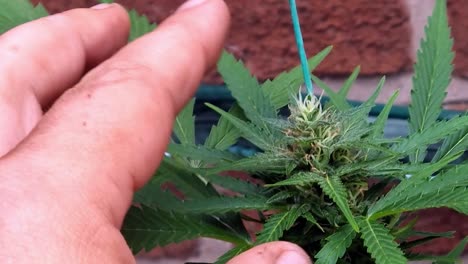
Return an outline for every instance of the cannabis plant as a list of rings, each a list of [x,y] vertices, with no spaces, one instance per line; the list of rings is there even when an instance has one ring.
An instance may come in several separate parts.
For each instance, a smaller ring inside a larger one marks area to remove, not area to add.
[[[290,241],[303,247],[316,263],[366,263],[393,264],[406,263],[410,260],[429,260],[435,263],[455,263],[468,242],[468,237],[446,256],[432,256],[415,254],[412,248],[440,237],[451,237],[452,233],[430,233],[416,230],[417,217],[412,213],[422,209],[446,207],[464,214],[468,214],[468,163],[460,158],[468,146],[468,116],[463,115],[448,119],[441,119],[442,104],[452,75],[453,45],[447,20],[445,0],[437,0],[435,8],[426,28],[426,37],[422,40],[415,65],[408,124],[410,133],[407,137],[389,138],[384,136],[384,129],[398,91],[393,94],[375,120],[369,121],[369,114],[384,84],[384,77],[370,98],[357,106],[349,103],[346,98],[359,72],[358,67],[337,93],[314,75],[312,80],[324,90],[329,101],[302,90],[301,66],[263,83],[254,78],[243,64],[226,51],[218,62],[218,69],[236,102],[228,109],[222,109],[214,105],[206,105],[221,116],[203,143],[195,142],[194,98],[178,115],[173,131],[173,139],[169,145],[164,159],[152,180],[134,196],[134,207],[129,210],[121,230],[134,253],[198,237],[209,237],[234,243],[234,248],[218,259],[217,263],[224,263],[233,257],[261,243],[280,240]],[[35,13],[33,6],[2,0],[2,6],[9,5],[10,9],[2,18],[20,17],[16,21],[25,22],[26,18],[16,11],[21,10],[32,19]],[[133,13],[133,19],[132,36],[136,38],[154,28],[145,18]],[[233,153],[230,148],[241,141],[247,141],[258,149],[255,154],[247,157]],[[332,49],[327,48],[309,60],[308,65],[313,71]],[[245,228],[245,222],[260,223],[264,228],[253,237]],[[226,176],[229,171],[238,171],[248,174],[250,181]],[[431,157],[427,152],[428,146],[437,146],[437,153]],[[5,23],[0,22],[0,30],[5,29]]]

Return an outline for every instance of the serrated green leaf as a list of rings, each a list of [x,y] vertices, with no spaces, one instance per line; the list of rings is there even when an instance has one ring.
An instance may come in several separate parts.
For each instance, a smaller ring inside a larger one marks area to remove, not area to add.
[[[323,89],[327,96],[329,97],[330,101],[335,108],[341,111],[343,111],[350,108],[350,106],[348,102],[342,98],[332,89],[324,82],[320,79],[314,75],[311,75],[312,80],[322,89]]]
[[[387,215],[390,215],[403,212],[421,210],[421,209],[436,208],[446,207],[454,209],[462,213],[467,214],[468,212],[468,193],[466,187],[461,187],[452,190],[448,189],[437,192],[428,193],[417,196],[404,197],[409,200],[404,200],[398,203],[392,204],[392,206],[374,215],[373,219]]]
[[[270,184],[266,184],[265,187],[276,187],[280,186],[301,185],[305,185],[313,183],[320,181],[322,177],[321,176],[311,172],[299,172],[285,180]]]
[[[338,259],[339,259],[343,256],[347,249],[351,244],[356,235],[356,233],[350,225],[346,225],[339,228],[335,233],[330,236],[326,238],[327,243],[323,247],[314,257],[318,260],[314,264],[326,264],[337,263]]]
[[[263,188],[247,181],[228,176],[223,176],[215,174],[207,174],[202,176],[212,184],[217,185],[234,192],[252,197],[261,195],[261,192]]]
[[[394,237],[390,236],[389,230],[379,223],[375,222],[368,221],[367,219],[362,219],[358,222],[361,229],[361,236],[368,251],[376,262],[376,264],[406,264],[407,260],[398,245],[394,240]]]
[[[199,177],[192,171],[187,168],[183,164],[179,164],[175,161],[169,158],[164,158],[156,173],[155,177],[158,182],[169,182],[173,184],[177,187],[178,191],[182,192],[188,199],[200,199],[210,197],[217,196],[217,193],[212,186],[208,185]]]
[[[277,192],[270,197],[268,198],[267,203],[274,203],[281,202],[289,198],[294,197],[294,193],[288,190],[283,190],[285,191],[281,191]]]
[[[205,199],[199,199],[186,202],[185,204],[186,210],[184,211],[190,213],[203,214],[217,214],[229,212],[238,212],[244,210],[265,210],[274,208],[274,206],[267,203],[267,199],[262,197],[257,196],[255,197],[212,197]]]
[[[313,214],[309,212],[305,212],[301,217],[302,217],[308,221],[309,223],[313,224],[319,228],[322,232],[325,232],[323,228],[318,222],[316,218],[312,215]]]
[[[217,260],[214,264],[225,264],[229,261],[235,257],[248,250],[253,247],[249,246],[251,245],[245,245],[243,246],[237,246],[230,250],[220,257]]]
[[[225,51],[224,51],[218,63],[218,71],[221,75],[226,85],[238,104],[244,111],[246,117],[259,127],[268,131],[268,127],[263,118],[274,118],[277,116],[276,111],[270,100],[265,94],[256,78],[253,77],[243,63],[236,60],[234,56]]]
[[[39,4],[35,6],[32,5],[29,0],[0,0],[0,35],[13,28],[20,25],[49,15],[49,14],[42,4]]]
[[[357,223],[350,209],[348,204],[346,188],[345,187],[339,178],[334,176],[330,177],[322,177],[318,182],[323,191],[336,203],[345,217],[356,232],[359,232],[359,228]]]
[[[360,72],[360,66],[359,66],[355,68],[352,73],[344,83],[338,92],[338,96],[343,100],[345,101],[352,86],[356,80]]]
[[[235,161],[240,159],[241,157],[230,152],[207,148],[203,146],[188,145],[183,145],[174,143],[170,143],[168,147],[167,152],[172,156],[178,156],[194,160],[201,161],[205,161],[213,163],[224,161]]]
[[[373,127],[371,135],[372,138],[379,138],[383,136],[386,122],[387,122],[390,112],[395,101],[399,94],[398,90],[394,92],[394,93],[390,98],[376,119],[373,124]]]
[[[244,121],[238,118],[211,104],[207,103],[206,105],[218,113],[232,123],[235,127],[241,131],[243,137],[248,140],[253,144],[262,149],[270,149],[273,144],[271,138],[259,129]]]
[[[438,0],[433,13],[429,19],[427,27],[425,28],[426,38],[421,41],[420,48],[417,55],[417,62],[414,67],[413,86],[411,93],[411,102],[409,106],[409,127],[411,133],[422,133],[427,130],[431,130],[442,110],[442,103],[446,95],[446,91],[451,79],[453,68],[452,62],[455,54],[452,52],[453,42],[450,35],[450,29],[448,23],[446,4],[446,0]],[[423,161],[426,145],[423,145],[417,149],[415,154],[410,156],[412,162]]]
[[[468,146],[468,124],[465,128],[454,134],[453,134],[445,139],[443,143],[438,150],[434,157],[432,161],[435,162],[445,157],[454,153],[465,151],[467,150]]]
[[[419,148],[423,146],[428,146],[434,144],[451,135],[457,133],[461,130],[465,128],[468,123],[468,116],[458,116],[446,121],[441,121],[433,124],[430,128],[423,131],[414,133],[409,137],[404,139],[399,143],[393,146],[392,149],[397,152],[410,154],[415,152]]]
[[[248,240],[244,237],[240,237],[229,229],[217,223],[215,219],[193,215],[174,213],[169,212],[148,207],[143,205],[141,208],[135,207],[131,207],[126,216],[121,231],[133,253],[137,254],[144,249],[148,251],[158,246],[162,246],[200,237],[207,237],[226,241],[242,245],[248,244]]]
[[[194,106],[195,102],[195,99],[192,99],[181,111],[177,116],[175,121],[173,130],[175,135],[182,145],[195,145],[195,119],[193,115]]]
[[[225,150],[236,143],[241,136],[240,130],[235,127],[226,117],[221,116],[218,121],[217,125],[213,126],[205,142],[205,146],[212,148],[221,150]],[[236,102],[227,113],[244,121],[243,113],[242,109],[241,109]]]
[[[162,189],[161,184],[157,183],[152,183],[150,182],[142,188],[135,193],[134,197],[133,202],[137,204],[142,204],[150,207],[157,208],[167,211],[181,211],[184,207],[184,203],[179,199],[172,193],[168,191]]]
[[[156,24],[150,22],[146,16],[142,15],[141,15],[135,10],[130,10],[128,13],[130,18],[131,26],[129,37],[129,42],[131,42],[138,38],[151,32],[156,28]]]
[[[419,173],[423,175],[414,175],[410,178],[402,181],[398,186],[394,188],[383,198],[369,208],[368,215],[369,219],[375,219],[391,214],[419,209],[437,207],[449,207],[462,212],[468,211],[468,194],[465,190],[468,185],[468,175],[466,172],[468,168],[468,164],[456,166],[446,172],[440,173],[434,178],[430,173],[424,171]],[[433,168],[433,170],[437,170],[450,160],[446,160]]]
[[[302,206],[294,207],[284,212],[275,214],[269,218],[266,222],[262,231],[258,234],[256,243],[258,244],[269,242],[276,241],[282,237],[284,232],[290,229],[295,223],[299,217],[307,211],[308,207],[306,204]]]
[[[290,157],[284,156],[274,156],[270,154],[258,153],[253,156],[230,163],[226,164],[225,165],[221,164],[214,168],[208,168],[199,170],[201,174],[216,174],[227,171],[239,171],[253,173],[257,172],[268,173],[272,173],[285,174],[287,165],[294,162]]]
[[[303,78],[301,66],[298,66],[288,72],[284,72],[280,74],[272,80],[268,80],[262,84],[262,89],[264,92],[270,99],[275,108],[279,109],[285,106],[289,103],[290,97],[292,95],[296,95],[299,91],[300,86],[303,82]],[[326,57],[332,50],[332,46],[329,46],[308,60],[308,64],[311,71],[313,71]]]
[[[375,105],[378,95],[379,96],[384,85],[386,80],[386,77],[382,77],[379,82],[377,86],[377,87],[373,93],[362,105],[368,109],[369,110],[367,113],[366,111],[366,116],[368,116],[370,111]]]

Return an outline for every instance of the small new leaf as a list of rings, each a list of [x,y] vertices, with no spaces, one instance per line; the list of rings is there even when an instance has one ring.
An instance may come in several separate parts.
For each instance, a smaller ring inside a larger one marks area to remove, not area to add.
[[[282,237],[284,232],[290,229],[295,223],[298,218],[307,211],[308,207],[307,205],[297,207],[293,207],[286,211],[281,213],[275,214],[269,218],[266,222],[262,231],[258,234],[257,239],[258,244],[267,242],[276,241]]]
[[[375,260],[377,264],[406,264],[407,260],[398,245],[394,240],[394,237],[390,236],[389,230],[379,223],[370,221],[366,219],[362,219],[358,222],[361,228],[361,236],[368,251]]]
[[[327,177],[329,176],[320,178],[319,184],[323,191],[335,202],[342,212],[350,224],[356,232],[359,232],[359,227],[350,209],[348,204],[346,188],[345,187],[339,178],[333,176]]]
[[[356,235],[356,233],[350,225],[346,225],[341,227],[332,235],[326,238],[327,243],[323,247],[315,256],[317,260],[314,264],[326,264],[337,263],[338,259],[340,259],[345,254],[346,250],[351,244]]]

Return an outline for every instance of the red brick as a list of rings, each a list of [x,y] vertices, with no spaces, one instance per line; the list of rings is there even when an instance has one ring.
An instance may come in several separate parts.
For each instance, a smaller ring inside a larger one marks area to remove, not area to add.
[[[305,44],[309,57],[329,45],[335,45],[332,53],[316,71],[317,74],[328,75],[339,75],[348,74],[358,65],[362,66],[361,74],[367,75],[396,73],[412,65],[409,55],[410,35],[409,15],[402,1],[388,0],[321,0],[297,1],[302,25]],[[262,80],[276,76],[279,72],[289,69],[297,65],[298,61],[287,1],[281,0],[226,0],[233,15],[231,32],[226,43],[226,48],[236,54],[238,58],[243,60],[253,73]],[[130,8],[134,8],[148,15],[152,21],[160,22],[178,7],[184,0],[120,0],[119,2]],[[75,7],[90,6],[96,2],[91,0],[43,0],[46,6],[54,12]],[[220,83],[221,79],[212,72],[209,77],[205,80],[212,83]]]
[[[456,55],[454,62],[455,66],[455,74],[460,75],[458,76],[468,77],[468,36],[466,33],[468,26],[468,10],[466,7],[466,1],[462,0],[448,0],[448,11],[450,22],[452,29],[452,35],[454,39],[454,48]]]

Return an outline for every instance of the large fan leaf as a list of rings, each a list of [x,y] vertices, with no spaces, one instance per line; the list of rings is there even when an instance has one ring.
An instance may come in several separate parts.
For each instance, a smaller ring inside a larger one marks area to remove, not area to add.
[[[169,158],[165,158],[161,163],[158,169],[155,177],[157,181],[161,183],[168,182],[172,183],[176,186],[178,191],[182,192],[187,199],[200,199],[210,197],[217,196],[217,193],[212,186],[206,184],[206,182],[196,175],[190,170],[182,165]]]
[[[265,94],[270,98],[272,103],[277,110],[287,105],[292,95],[296,95],[299,91],[300,86],[303,82],[303,78],[301,66],[298,66],[288,72],[284,72],[280,74],[272,80],[268,80],[262,84],[262,88]],[[309,67],[311,71],[315,69],[325,58],[331,51],[333,47],[329,46],[308,60]]]
[[[194,106],[195,102],[195,99],[192,99],[181,111],[176,118],[173,131],[182,145],[195,145],[195,119],[193,115]]]
[[[246,117],[259,127],[268,130],[268,127],[263,118],[276,118],[276,111],[268,96],[266,96],[256,78],[251,75],[249,71],[242,62],[236,60],[233,55],[230,54],[224,51],[218,63],[218,70],[231,93],[239,105],[244,111]]]
[[[141,208],[135,207],[131,207],[125,219],[121,230],[129,246],[135,254],[139,252],[143,249],[150,250],[157,246],[162,246],[200,237],[208,237],[226,241],[242,245],[249,244],[248,239],[236,233],[216,222],[215,218],[202,217],[193,215],[173,213],[148,207],[143,205]]]
[[[256,127],[251,124],[246,122],[227,112],[211,104],[207,103],[206,105],[217,112],[223,117],[233,124],[233,126],[237,128],[241,132],[243,137],[250,141],[253,144],[262,149],[269,149],[273,144],[270,136],[260,129]]]
[[[214,168],[200,169],[200,172],[204,174],[217,174],[226,171],[240,171],[253,173],[258,172],[268,173],[266,172],[283,174],[286,173],[286,168],[288,164],[295,162],[291,157],[283,156],[278,156],[270,154],[260,153],[253,156],[223,165],[221,164]]]
[[[205,146],[216,149],[223,150],[227,149],[231,146],[234,145],[241,136],[242,135],[239,129],[236,128],[233,123],[229,121],[226,117],[222,116],[218,121],[217,125],[213,126],[205,142]],[[235,103],[228,112],[231,115],[242,120],[243,120],[243,113],[241,108]]]
[[[441,173],[434,177],[429,171],[436,171],[445,165],[451,159],[447,159],[441,162],[430,170],[420,172],[421,175],[414,175],[410,178],[402,181],[399,185],[391,190],[385,197],[381,199],[370,208],[368,212],[369,218],[374,219],[392,214],[417,209],[446,206],[461,211],[466,211],[468,204],[468,192],[464,193],[464,190],[468,184],[468,175],[466,172],[468,169],[468,164],[457,166],[445,172]]]
[[[410,119],[409,124],[410,132],[415,133],[421,133],[427,130],[432,130],[432,126],[439,117],[442,109],[442,103],[446,95],[446,90],[450,82],[453,68],[452,61],[454,57],[454,53],[452,52],[453,40],[451,39],[446,7],[446,0],[437,0],[434,12],[428,21],[428,24],[425,30],[426,34],[426,39],[422,40],[417,56],[417,62],[414,68],[413,87],[411,94],[411,102],[409,108],[409,113]],[[415,154],[410,156],[413,162],[420,161],[424,158],[425,144],[420,147]]]
[[[300,172],[296,174],[285,180],[270,184],[266,184],[265,187],[269,187],[288,186],[293,185],[297,186],[306,185],[320,181],[322,177],[321,176],[311,172]]]
[[[465,128],[454,134],[453,134],[445,139],[442,145],[438,150],[432,161],[435,162],[451,154],[463,151],[463,152],[467,150],[468,146],[468,125],[466,125]]]
[[[236,212],[244,210],[263,210],[275,208],[272,205],[267,203],[267,198],[257,197],[248,198],[242,197],[213,197],[205,199],[200,199],[189,201],[185,203],[185,212],[200,214],[210,214],[217,213],[215,214],[230,212]]]
[[[356,233],[350,225],[345,225],[337,230],[334,234],[326,238],[327,243],[323,247],[315,256],[317,260],[314,264],[326,264],[337,263],[337,260],[343,256],[347,249],[351,244],[356,235]]]
[[[223,161],[235,161],[240,159],[241,157],[230,152],[215,149],[211,149],[203,146],[199,146],[191,145],[185,146],[180,144],[170,143],[168,147],[167,152],[172,156],[178,156],[194,160],[202,161],[206,161],[212,163]]]
[[[468,116],[458,116],[446,121],[441,121],[433,124],[429,129],[411,134],[411,136],[402,140],[400,143],[395,145],[392,149],[397,152],[410,154],[413,153],[422,146],[427,146],[438,142],[450,135],[457,133],[461,130],[465,128],[468,123]]]
[[[29,0],[0,0],[0,35],[13,28],[20,25],[49,15],[46,9],[40,4],[36,6],[32,5]]]
[[[244,180],[243,180],[228,176],[223,176],[215,174],[204,174],[203,177],[209,182],[213,184],[224,188],[237,193],[249,196],[257,196],[261,194],[262,189],[263,188],[259,186]]]
[[[382,225],[376,222],[371,222],[366,219],[358,221],[362,231],[361,233],[361,237],[364,241],[364,245],[366,246],[368,251],[375,260],[377,264],[406,264],[407,260],[398,245],[394,240],[394,237],[390,236],[389,230]]]
[[[303,205],[304,206],[294,207],[286,211],[281,213],[275,214],[269,218],[266,222],[262,231],[258,234],[257,239],[257,243],[264,243],[274,241],[276,241],[282,237],[284,232],[288,230],[295,224],[296,220],[304,214],[307,210],[309,206]]]
[[[356,232],[359,232],[359,227],[350,209],[349,205],[347,201],[347,193],[345,187],[339,178],[334,176],[330,177],[322,177],[318,182],[323,191],[335,202],[342,212],[345,217]]]

